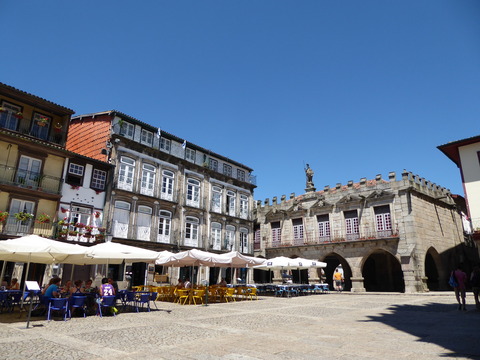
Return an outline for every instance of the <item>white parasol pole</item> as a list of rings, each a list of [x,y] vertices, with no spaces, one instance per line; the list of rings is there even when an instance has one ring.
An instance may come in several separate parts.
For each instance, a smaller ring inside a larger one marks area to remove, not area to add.
[[[6,269],[6,267],[7,261],[5,260],[4,259],[3,264],[0,277],[0,287],[3,281]]]

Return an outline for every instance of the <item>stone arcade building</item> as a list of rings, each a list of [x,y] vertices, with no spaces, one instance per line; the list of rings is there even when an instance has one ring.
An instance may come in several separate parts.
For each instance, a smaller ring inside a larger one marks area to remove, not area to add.
[[[307,183],[306,193],[300,196],[291,195],[289,201],[283,195],[279,203],[275,196],[271,204],[268,198],[263,203],[258,200],[254,211],[256,226],[254,246],[256,255],[269,258],[277,256],[302,257],[327,262],[326,278],[329,283],[336,267],[342,265],[346,280],[345,289],[355,292],[380,291],[419,292],[446,288],[449,271],[455,261],[461,261],[461,250],[464,240],[461,217],[456,209],[456,203],[448,190],[409,172],[404,171],[398,181],[394,172],[389,173],[388,180],[382,179],[381,174],[372,180],[362,179],[357,184],[350,180],[346,185],[338,184],[331,189],[328,185],[321,191],[316,191],[311,181]],[[319,281],[318,270],[312,268],[308,273],[309,282]],[[269,281],[263,272],[256,270],[254,276],[257,281]],[[307,270],[301,270],[306,274],[293,273],[295,280],[307,278]],[[275,283],[281,280],[280,271],[275,271],[272,279]]]

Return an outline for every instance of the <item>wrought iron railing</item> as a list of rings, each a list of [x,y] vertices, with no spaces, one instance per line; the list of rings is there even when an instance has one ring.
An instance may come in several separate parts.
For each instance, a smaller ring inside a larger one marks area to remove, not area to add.
[[[4,165],[0,165],[0,184],[10,185],[44,192],[54,194],[60,194],[63,181],[61,178],[46,175],[36,172],[28,171],[14,167]]]

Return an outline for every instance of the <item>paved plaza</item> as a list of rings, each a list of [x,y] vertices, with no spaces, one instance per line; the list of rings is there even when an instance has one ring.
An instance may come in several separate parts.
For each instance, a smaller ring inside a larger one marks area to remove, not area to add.
[[[259,301],[243,301],[235,303],[189,306],[158,302],[159,311],[136,313],[121,313],[116,317],[78,317],[67,321],[57,320],[48,322],[41,318],[34,318],[26,330],[25,314],[0,314],[0,359],[63,359],[219,359],[238,360],[261,359],[435,359],[480,359],[480,342],[478,337],[480,313],[474,309],[472,294],[468,294],[467,312],[457,310],[453,292],[423,294],[367,294],[335,293],[289,298],[259,297]]]

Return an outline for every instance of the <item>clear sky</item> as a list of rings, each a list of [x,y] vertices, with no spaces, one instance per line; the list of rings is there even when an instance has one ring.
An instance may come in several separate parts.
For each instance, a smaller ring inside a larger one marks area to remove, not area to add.
[[[389,171],[396,171],[398,178],[404,168],[463,196],[459,171],[453,163],[437,149],[438,145],[480,134],[480,1],[476,0],[363,0],[328,1],[324,0],[216,0],[72,1],[2,0],[0,4],[2,44],[0,63],[0,81],[72,109],[79,114],[115,109],[253,168],[257,178],[256,200],[304,192],[305,184],[304,163],[309,163],[315,173],[313,180],[317,189],[381,174],[386,178]]]

